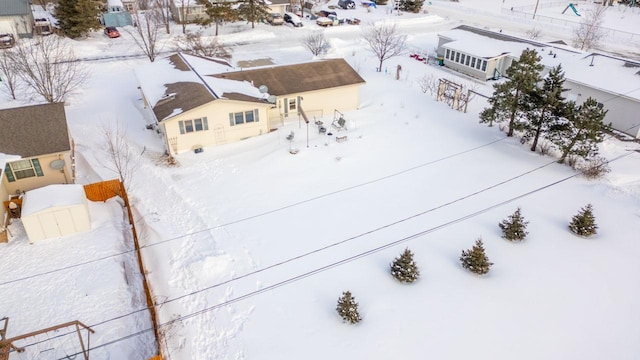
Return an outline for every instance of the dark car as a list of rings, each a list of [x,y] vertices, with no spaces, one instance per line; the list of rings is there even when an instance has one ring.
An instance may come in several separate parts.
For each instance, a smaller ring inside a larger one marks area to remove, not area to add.
[[[304,25],[303,24],[300,18],[296,14],[290,13],[285,13],[284,16],[284,21],[288,23],[289,23],[295,27],[301,27]]]
[[[104,33],[110,38],[116,38],[120,37],[120,34],[118,30],[114,27],[109,26],[104,29]]]
[[[317,12],[317,16],[322,17],[328,17],[332,16],[332,15],[337,17],[337,13],[335,11],[325,10],[321,10]]]
[[[339,0],[338,3],[338,7],[342,8],[343,9],[355,9],[356,7],[356,5],[354,1],[352,0]]]
[[[13,35],[8,33],[6,34],[0,34],[0,48],[9,48],[13,47],[15,43],[15,39]]]

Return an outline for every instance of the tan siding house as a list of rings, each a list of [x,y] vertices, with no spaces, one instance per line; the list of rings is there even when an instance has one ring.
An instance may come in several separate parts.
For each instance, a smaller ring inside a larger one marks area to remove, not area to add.
[[[13,194],[30,190],[52,184],[59,184],[74,183],[74,177],[72,171],[72,143],[67,127],[65,111],[63,102],[0,110],[0,126],[3,130],[0,134],[0,153],[19,156],[21,158],[7,161],[4,168],[2,179],[2,185],[6,192]]]
[[[222,61],[182,54],[176,54],[136,69],[136,71],[145,104],[151,111],[153,118],[165,139],[167,151],[172,155],[187,151],[197,151],[204,147],[221,145],[264,134],[278,128],[290,120],[299,121],[302,108],[309,118],[332,115],[335,109],[346,111],[357,109],[359,104],[359,86],[365,82],[343,59],[322,60],[308,63],[239,71]]]

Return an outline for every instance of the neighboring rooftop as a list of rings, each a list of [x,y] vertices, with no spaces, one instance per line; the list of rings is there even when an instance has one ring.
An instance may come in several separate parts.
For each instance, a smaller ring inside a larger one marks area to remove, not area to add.
[[[67,151],[71,150],[65,112],[64,103],[51,103],[46,104],[12,108],[0,110],[0,128],[4,130],[0,132],[0,153],[18,155],[24,158]]]
[[[30,0],[0,0],[0,16],[23,15],[29,14],[31,10],[30,9]]]

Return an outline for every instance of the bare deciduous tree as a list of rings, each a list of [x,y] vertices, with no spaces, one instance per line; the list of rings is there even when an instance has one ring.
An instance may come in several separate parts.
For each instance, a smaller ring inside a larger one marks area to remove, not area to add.
[[[113,121],[109,122],[103,122],[101,129],[104,142],[103,151],[106,157],[106,161],[100,164],[116,174],[127,190],[129,191],[135,171],[138,167],[139,163],[139,155],[135,153],[127,139],[126,132],[122,126],[116,122]]]
[[[437,93],[439,81],[434,74],[425,74],[420,78],[416,81],[420,88],[423,93],[428,93],[433,96]]]
[[[175,42],[179,52],[180,51],[201,56],[229,59],[230,55],[228,52],[216,37],[210,37],[204,36],[201,30],[194,32],[187,31],[185,35],[177,37]]]
[[[588,10],[585,14],[582,21],[574,32],[574,46],[582,50],[587,50],[596,47],[605,34],[601,26],[602,25],[607,7],[599,6],[595,6]]]
[[[154,6],[156,12],[160,15],[159,19],[164,26],[167,34],[170,34],[170,20],[168,10],[169,12],[168,5],[168,0],[155,0],[154,4],[153,2],[153,8]]]
[[[18,75],[15,62],[13,53],[13,49],[5,49],[4,51],[0,51],[0,80],[4,85],[7,91],[15,101],[18,87]]]
[[[326,53],[330,47],[329,43],[321,31],[315,31],[310,33],[305,37],[303,38],[302,42],[305,47],[310,50],[313,55],[316,56]]]
[[[541,34],[541,30],[534,27],[526,31],[526,34],[527,38],[534,40],[535,40],[539,38]]]
[[[58,36],[52,35],[45,37],[40,37],[23,41],[23,45],[14,48],[12,58],[18,75],[25,83],[31,89],[37,94],[41,96],[48,102],[57,102],[64,101],[66,96],[83,84],[88,78],[89,74],[85,67],[77,60],[71,47],[68,43]]]
[[[133,14],[134,23],[135,27],[134,26],[135,31],[126,30],[132,37],[137,45],[149,59],[152,63],[158,55],[159,49],[157,48],[158,32],[158,28],[161,23],[160,19],[161,15],[157,13],[157,9],[151,9],[143,12],[136,10]]]
[[[388,23],[384,23],[380,24],[370,25],[364,28],[362,34],[363,38],[367,43],[370,49],[376,56],[379,61],[379,66],[377,69],[378,72],[382,71],[382,65],[384,61],[390,58],[401,54],[406,51],[406,35],[399,33],[396,24]]]

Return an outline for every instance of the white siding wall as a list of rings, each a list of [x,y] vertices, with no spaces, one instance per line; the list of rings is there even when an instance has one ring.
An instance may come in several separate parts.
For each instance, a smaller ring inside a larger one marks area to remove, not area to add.
[[[594,98],[599,102],[603,103],[604,107],[608,111],[604,119],[605,124],[611,123],[613,128],[617,130],[638,138],[640,138],[640,101],[615,95],[610,93],[591,88],[567,79],[565,82],[565,87],[570,89],[566,95],[567,99],[575,100],[577,104],[581,104],[590,97]]]

